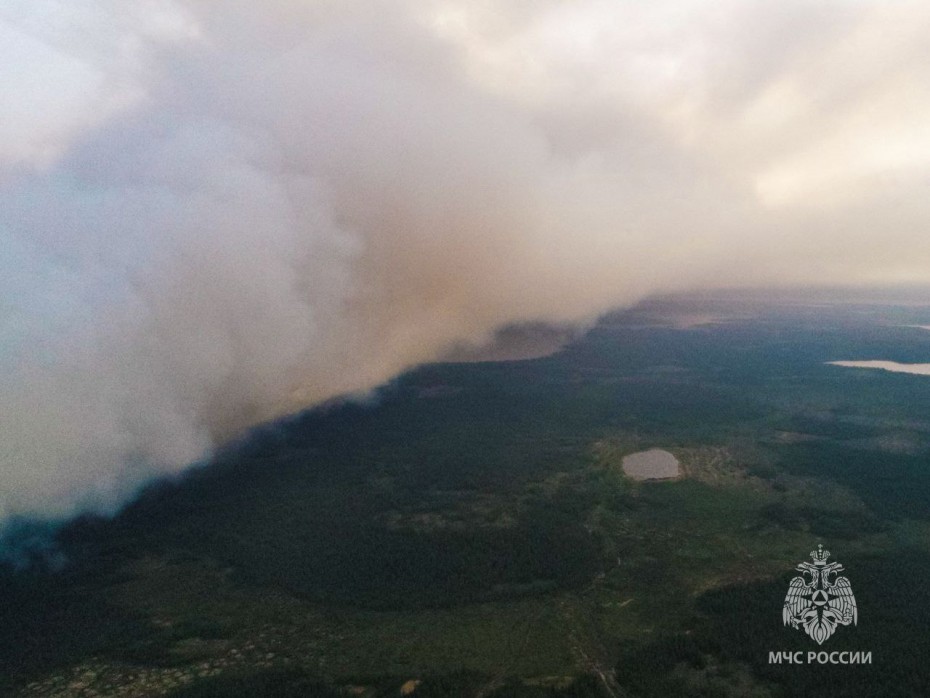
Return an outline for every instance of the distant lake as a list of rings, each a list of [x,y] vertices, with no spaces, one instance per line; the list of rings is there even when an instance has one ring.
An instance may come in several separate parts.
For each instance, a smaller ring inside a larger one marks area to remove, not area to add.
[[[636,480],[665,479],[679,477],[679,462],[675,456],[669,452],[661,449],[650,449],[625,456],[622,460],[622,466],[625,473]]]
[[[893,372],[920,375],[930,375],[930,363],[911,364],[880,360],[868,360],[866,361],[835,361],[827,362],[828,364],[846,367],[876,369]]]

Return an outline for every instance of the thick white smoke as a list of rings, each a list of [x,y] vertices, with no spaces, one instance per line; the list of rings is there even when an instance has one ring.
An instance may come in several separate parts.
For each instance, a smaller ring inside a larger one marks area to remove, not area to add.
[[[501,325],[517,322],[583,323],[607,309],[658,291],[765,283],[865,283],[930,280],[926,183],[930,161],[930,11],[924,3],[620,1],[230,1],[12,0],[0,10],[0,518],[17,515],[59,518],[84,510],[111,511],[148,478],[184,467],[245,426],[337,395],[367,389],[463,343],[481,345]]]

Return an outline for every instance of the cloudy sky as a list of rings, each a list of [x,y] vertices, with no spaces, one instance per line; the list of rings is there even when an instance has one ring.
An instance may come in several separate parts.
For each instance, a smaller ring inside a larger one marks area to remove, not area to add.
[[[194,0],[5,0],[0,18],[0,518],[112,511],[149,477],[181,469],[251,424],[345,393],[363,391],[464,344],[480,346],[503,324],[526,322],[589,323],[597,314],[656,293],[726,286],[817,284],[865,285],[930,282],[928,169],[930,152],[930,4],[860,0],[629,0],[273,0],[265,2]]]

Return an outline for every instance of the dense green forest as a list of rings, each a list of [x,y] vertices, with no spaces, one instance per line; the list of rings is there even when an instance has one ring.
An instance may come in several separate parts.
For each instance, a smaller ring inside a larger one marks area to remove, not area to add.
[[[930,667],[922,658],[930,648],[930,458],[930,378],[825,365],[836,359],[929,360],[930,339],[922,309],[882,306],[780,306],[717,300],[712,325],[678,322],[694,308],[661,302],[605,317],[589,334],[550,357],[514,362],[437,364],[413,370],[364,403],[331,404],[260,428],[183,477],[153,484],[114,519],[86,517],[55,529],[20,521],[7,532],[8,555],[0,576],[0,690],[10,695],[331,696],[672,696],[792,696],[824,689],[837,696],[923,696],[930,693]],[[782,602],[796,564],[821,542],[845,565],[859,604],[859,625],[840,628],[823,649],[873,652],[871,665],[770,665],[768,652],[816,649],[812,640],[781,623]],[[664,482],[634,482],[621,469],[622,456],[651,446],[669,449],[681,462],[681,478]]]

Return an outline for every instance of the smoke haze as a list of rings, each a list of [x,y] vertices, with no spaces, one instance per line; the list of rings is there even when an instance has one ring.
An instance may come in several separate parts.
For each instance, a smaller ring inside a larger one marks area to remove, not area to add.
[[[927,180],[930,163],[930,9],[925,3],[687,1],[466,2],[457,0],[208,2],[11,1],[0,10],[0,406],[0,521],[13,516],[64,517],[83,511],[110,512],[153,476],[179,471],[249,425],[340,395],[368,390],[411,366],[488,343],[505,324],[584,325],[601,313],[655,293],[725,286],[815,284],[862,285],[930,281]]]

